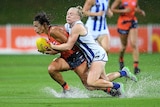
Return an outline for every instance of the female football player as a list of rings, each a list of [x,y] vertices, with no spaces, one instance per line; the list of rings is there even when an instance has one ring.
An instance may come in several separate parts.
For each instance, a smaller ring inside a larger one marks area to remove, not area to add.
[[[68,32],[70,36],[68,38],[67,42],[59,45],[55,45],[51,44],[52,49],[58,50],[60,51],[64,51],[72,49],[75,45],[79,47],[81,49],[85,56],[89,69],[88,68],[87,85],[88,85],[91,87],[92,87],[103,90],[106,89],[110,88],[115,90],[117,91],[119,96],[122,97],[124,97],[124,92],[123,85],[119,83],[110,81],[109,76],[106,75],[105,70],[105,65],[107,60],[108,62],[108,57],[105,51],[101,46],[96,43],[91,34],[88,34],[88,32],[86,28],[83,24],[81,20],[81,19],[83,16],[82,7],[80,6],[76,6],[78,7],[71,7],[67,12],[66,19],[67,23],[65,24],[65,28],[67,32]],[[125,76],[135,80],[136,82],[137,80],[137,79],[135,75],[131,74],[127,68],[125,67],[119,72],[115,72],[111,74],[115,74],[119,73],[119,77],[121,76]],[[115,79],[118,77],[114,78]]]
[[[138,0],[115,0],[111,6],[111,10],[115,13],[119,13],[120,14],[118,20],[117,24],[118,30],[119,36],[120,34],[121,48],[119,58],[119,62],[120,68],[121,70],[124,66],[124,56],[127,45],[128,39],[130,40],[131,46],[133,50],[133,59],[134,73],[137,74],[141,71],[140,70],[138,66],[139,61],[139,57],[138,42],[138,30],[137,32],[138,23],[137,19],[135,15],[135,12],[137,12],[145,16],[145,12],[139,8],[138,4]]]
[[[83,84],[87,87],[86,81],[86,77],[87,65],[84,56],[80,50],[76,47],[73,47],[73,49],[65,51],[59,51],[48,49],[44,53],[48,54],[52,54],[53,55],[59,53],[61,53],[61,56],[53,60],[48,67],[48,71],[52,79],[54,80],[63,87],[63,91],[65,92],[70,89],[69,88],[68,84],[65,82],[60,72],[66,71],[69,70],[74,70],[75,73],[80,77]],[[49,42],[50,42],[55,45],[62,44],[60,43],[64,43],[67,41],[68,35],[63,28],[64,27],[56,26],[51,26],[49,20],[47,16],[44,12],[41,12],[36,15],[33,22],[34,29],[36,33],[40,34],[45,33],[48,37]]]

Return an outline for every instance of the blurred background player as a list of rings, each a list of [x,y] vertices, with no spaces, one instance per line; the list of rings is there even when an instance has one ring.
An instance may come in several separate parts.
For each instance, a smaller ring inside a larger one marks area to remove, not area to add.
[[[138,5],[138,0],[114,0],[114,1],[111,6],[111,10],[115,13],[119,13],[120,14],[118,20],[117,24],[118,30],[119,36],[120,34],[121,47],[120,51],[119,60],[120,69],[121,69],[125,66],[124,63],[124,56],[127,45],[128,39],[130,40],[130,43],[133,50],[132,55],[133,53],[133,59],[134,73],[136,74],[140,72],[140,70],[138,66],[139,61],[139,57],[138,42],[138,33],[137,29],[138,25],[137,19],[135,15],[135,12],[137,12],[144,16],[145,16],[145,12],[143,10],[142,11]]]
[[[111,17],[112,17],[113,13],[112,12],[109,8],[109,1],[111,0],[86,0],[82,10],[84,15],[87,16],[88,16],[88,18],[85,25],[87,27],[88,31],[89,34],[92,35],[95,40],[97,40],[100,45],[104,48],[107,53],[109,52],[110,46],[110,35],[107,24],[106,16]]]

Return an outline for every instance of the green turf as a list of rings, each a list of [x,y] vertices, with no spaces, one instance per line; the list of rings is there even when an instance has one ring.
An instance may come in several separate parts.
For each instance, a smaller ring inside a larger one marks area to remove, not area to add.
[[[142,71],[140,75],[138,75],[139,81],[138,83],[134,83],[130,81],[126,82],[123,78],[116,80],[121,82],[125,84],[125,88],[127,93],[127,98],[113,98],[107,95],[102,92],[93,91],[91,92],[86,90],[81,83],[77,76],[71,71],[62,73],[68,83],[69,83],[71,87],[75,88],[76,87],[81,91],[85,93],[90,95],[89,98],[83,97],[85,98],[62,98],[56,97],[50,92],[44,91],[48,87],[55,90],[59,93],[62,91],[60,86],[55,82],[51,79],[47,72],[47,67],[54,57],[49,55],[0,55],[0,107],[159,107],[160,103],[160,54],[158,53],[156,54],[140,54],[140,63],[139,65]],[[117,60],[118,58],[118,54],[109,54],[109,61],[106,67],[107,72],[116,71],[119,69]],[[131,54],[126,54],[125,57],[126,64],[132,71],[132,58]],[[95,97],[94,94],[92,94],[95,93]]]

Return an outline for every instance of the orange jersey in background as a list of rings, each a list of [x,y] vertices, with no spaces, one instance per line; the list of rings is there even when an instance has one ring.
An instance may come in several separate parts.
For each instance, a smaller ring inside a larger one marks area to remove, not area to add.
[[[135,15],[135,10],[137,6],[137,0],[122,0],[121,6],[122,10],[124,8],[130,8],[130,12],[128,13],[124,13],[119,16],[117,25],[118,27],[118,29],[125,30],[129,30],[129,29],[131,25],[131,21],[136,20],[137,20],[136,16]]]

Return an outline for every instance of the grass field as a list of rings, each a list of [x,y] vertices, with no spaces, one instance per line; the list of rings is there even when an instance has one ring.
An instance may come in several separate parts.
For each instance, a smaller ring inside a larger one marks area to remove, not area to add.
[[[138,76],[139,81],[136,84],[131,81],[125,81],[125,79],[121,78],[115,81],[119,81],[124,83],[127,98],[114,98],[109,96],[102,92],[98,91],[87,91],[83,86],[75,73],[71,71],[63,73],[65,79],[69,84],[73,90],[73,94],[64,96],[61,92],[61,87],[57,83],[52,80],[48,74],[47,69],[48,65],[52,60],[56,56],[44,55],[0,55],[0,107],[159,107],[160,105],[160,53],[155,54],[140,54],[140,62],[139,66],[140,66],[142,72]],[[117,62],[118,54],[109,54],[109,61],[106,67],[107,72],[110,71],[117,71],[119,67]],[[126,54],[125,57],[126,65],[133,70],[132,65],[132,58],[131,54]]]

